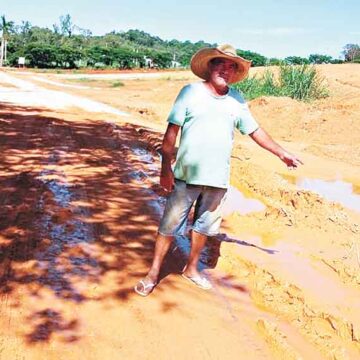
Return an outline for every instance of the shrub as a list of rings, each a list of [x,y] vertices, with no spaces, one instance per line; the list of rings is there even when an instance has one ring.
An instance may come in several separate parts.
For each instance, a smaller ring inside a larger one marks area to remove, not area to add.
[[[233,87],[242,92],[248,101],[261,96],[287,96],[297,100],[308,101],[328,96],[328,92],[323,83],[323,79],[317,73],[315,68],[306,64],[296,66],[284,64],[280,66],[278,79],[275,79],[274,73],[268,69],[265,71],[261,77],[254,76],[247,78],[241,82],[234,84]]]
[[[279,96],[279,89],[275,82],[274,75],[270,70],[266,70],[261,77],[252,76],[254,77],[248,77],[244,80],[234,85],[234,87],[244,93],[246,99],[251,100],[258,97],[263,96]]]
[[[322,98],[328,96],[328,92],[323,84],[323,78],[318,75],[315,67],[305,64],[298,66],[292,66],[283,64],[280,67],[279,85],[283,95],[296,99],[306,101]]]

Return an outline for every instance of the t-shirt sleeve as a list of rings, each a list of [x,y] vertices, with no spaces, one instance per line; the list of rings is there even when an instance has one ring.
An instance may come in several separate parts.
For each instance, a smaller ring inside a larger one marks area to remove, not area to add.
[[[241,105],[241,109],[239,117],[237,118],[236,127],[243,135],[247,135],[252,133],[259,128],[259,125],[252,115],[247,104],[246,103],[242,103]]]
[[[177,97],[170,113],[168,117],[167,122],[171,123],[176,125],[183,126],[184,123],[186,119],[189,100],[190,86],[188,85],[184,87],[183,87]]]
[[[231,93],[233,97],[237,100],[239,108],[238,110],[239,112],[236,121],[236,127],[243,135],[247,135],[252,133],[259,128],[259,125],[252,115],[246,102],[241,93],[233,89],[231,89],[232,93]]]

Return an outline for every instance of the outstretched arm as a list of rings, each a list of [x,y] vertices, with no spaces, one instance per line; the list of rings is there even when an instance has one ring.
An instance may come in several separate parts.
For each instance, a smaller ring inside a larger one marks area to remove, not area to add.
[[[288,152],[277,143],[273,140],[267,132],[261,128],[259,128],[249,135],[256,143],[265,149],[277,156],[287,165],[289,169],[296,168],[301,164],[304,164],[301,160],[292,154]]]
[[[160,184],[163,189],[168,192],[172,190],[174,185],[174,175],[171,167],[172,161],[174,158],[176,140],[180,126],[170,123],[169,123],[163,139],[161,152],[162,156],[162,162],[160,178]]]

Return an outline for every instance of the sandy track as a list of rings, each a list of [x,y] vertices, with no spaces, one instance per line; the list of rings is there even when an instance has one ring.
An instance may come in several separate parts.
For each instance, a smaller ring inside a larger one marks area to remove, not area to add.
[[[277,175],[259,167],[262,155],[249,147],[234,150],[233,183],[247,194],[259,198],[267,208],[259,213],[240,216],[236,212],[226,219],[222,230],[227,234],[211,242],[202,263],[216,289],[208,294],[192,287],[177,275],[185,260],[188,244],[186,239],[178,239],[164,269],[162,282],[148,299],[143,299],[133,293],[132,286],[145,272],[151,259],[154,234],[163,202],[156,186],[159,163],[156,151],[162,134],[123,123],[123,119],[64,109],[55,111],[21,105],[21,97],[16,97],[16,105],[2,102],[1,115],[1,177],[2,185],[0,223],[2,229],[0,267],[2,289],[1,302],[0,358],[51,359],[94,359],[113,358],[148,359],[159,358],[238,359],[240,353],[245,359],[357,359],[359,355],[359,322],[357,308],[360,281],[357,276],[358,215],[309,192],[300,191]],[[27,92],[35,97],[43,94],[44,90],[29,85]],[[267,166],[277,166],[271,160]]]
[[[43,107],[50,109],[60,109],[68,107],[76,107],[89,112],[97,112],[114,114],[115,115],[126,116],[126,113],[102,103],[77,96],[68,94],[60,91],[46,89],[34,84],[30,81],[19,79],[11,76],[1,71],[0,74],[0,82],[9,84],[14,86],[16,88],[1,88],[1,99],[3,103],[18,104],[22,106]]]

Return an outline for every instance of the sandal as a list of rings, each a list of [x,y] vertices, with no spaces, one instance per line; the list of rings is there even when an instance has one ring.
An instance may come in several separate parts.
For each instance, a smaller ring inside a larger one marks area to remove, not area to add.
[[[183,272],[182,277],[184,278],[191,282],[198,287],[204,290],[208,290],[212,289],[212,285],[205,277],[201,276],[192,277],[186,276]]]
[[[148,296],[153,290],[157,284],[158,283],[150,283],[152,282],[147,283],[143,280],[140,280],[136,285],[134,288],[134,291],[138,294],[145,297],[146,296]]]

